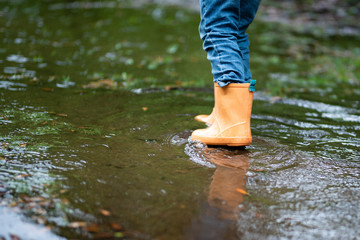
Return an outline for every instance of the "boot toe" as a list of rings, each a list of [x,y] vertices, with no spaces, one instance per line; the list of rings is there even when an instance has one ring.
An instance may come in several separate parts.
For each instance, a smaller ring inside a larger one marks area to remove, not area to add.
[[[194,141],[199,141],[203,142],[203,138],[207,135],[206,132],[207,134],[207,129],[198,129],[194,131],[193,132],[191,136],[191,139]]]
[[[200,122],[207,123],[208,121],[208,119],[209,115],[197,115],[196,117],[195,115],[195,120],[196,120]]]

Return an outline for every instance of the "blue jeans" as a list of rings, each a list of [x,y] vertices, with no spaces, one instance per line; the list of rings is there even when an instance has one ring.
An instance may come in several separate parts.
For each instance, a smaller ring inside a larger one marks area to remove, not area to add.
[[[203,47],[207,54],[207,58],[211,61],[212,73],[214,77],[214,82],[216,82],[222,87],[230,83],[249,83],[252,78],[249,63],[249,40],[248,36],[245,32],[253,20],[257,11],[261,0],[200,0],[200,10],[201,20],[199,28],[200,37],[203,41]]]

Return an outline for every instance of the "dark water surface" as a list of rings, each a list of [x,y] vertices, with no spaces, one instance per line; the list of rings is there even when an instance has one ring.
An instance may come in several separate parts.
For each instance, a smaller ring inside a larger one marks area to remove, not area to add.
[[[11,240],[11,234],[24,239],[96,238],[165,239],[357,239],[359,235],[360,173],[360,56],[359,39],[352,37],[312,36],[274,24],[255,22],[249,32],[252,37],[252,70],[258,84],[254,102],[252,121],[253,144],[246,148],[211,147],[187,141],[192,131],[205,126],[192,120],[195,115],[210,112],[213,106],[210,69],[197,34],[198,13],[176,7],[136,4],[115,1],[62,3],[48,1],[32,3],[15,1],[5,3],[0,10],[0,145],[0,237]]]

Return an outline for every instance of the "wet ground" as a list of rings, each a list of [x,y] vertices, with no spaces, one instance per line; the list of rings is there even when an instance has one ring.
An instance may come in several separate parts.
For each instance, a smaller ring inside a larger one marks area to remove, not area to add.
[[[263,22],[265,11],[260,10],[259,19],[249,31],[251,38],[251,64],[254,77],[258,81],[252,116],[253,145],[246,148],[208,147],[202,144],[188,142],[192,130],[205,126],[192,120],[195,115],[210,112],[213,106],[210,69],[197,34],[198,12],[166,5],[127,4],[115,1],[62,3],[48,2],[27,3],[15,0],[0,9],[0,34],[2,43],[0,47],[0,238],[11,239],[87,239],[280,239],[355,239],[359,236],[360,162],[360,52],[358,36],[315,34],[275,23]]]

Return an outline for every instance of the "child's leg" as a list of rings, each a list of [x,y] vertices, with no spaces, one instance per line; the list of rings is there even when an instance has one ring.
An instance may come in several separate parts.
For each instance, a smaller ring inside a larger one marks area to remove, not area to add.
[[[199,29],[201,38],[204,42],[203,46],[211,63],[215,84],[215,105],[213,113],[213,120],[212,125],[208,128],[195,130],[190,138],[211,145],[246,146],[251,144],[252,139],[251,134],[250,123],[254,86],[255,81],[251,81],[251,76],[248,61],[249,46],[248,37],[245,32],[247,28],[252,21],[257,11],[259,0],[200,0],[201,8],[201,21]],[[243,3],[245,10],[240,10]]]
[[[247,34],[245,33],[247,29],[252,22],[255,16],[259,6],[261,0],[241,0],[240,5],[240,17],[239,32],[238,45],[242,53],[244,68],[245,79],[248,83],[252,78],[252,76],[250,71],[249,58],[249,39]]]
[[[216,82],[222,87],[230,83],[246,83],[244,68],[243,57],[238,44],[238,39],[241,38],[239,30],[241,27],[240,22],[240,0],[200,0],[201,14],[201,21],[199,29],[201,38],[204,41],[203,46],[211,63],[215,83]]]

